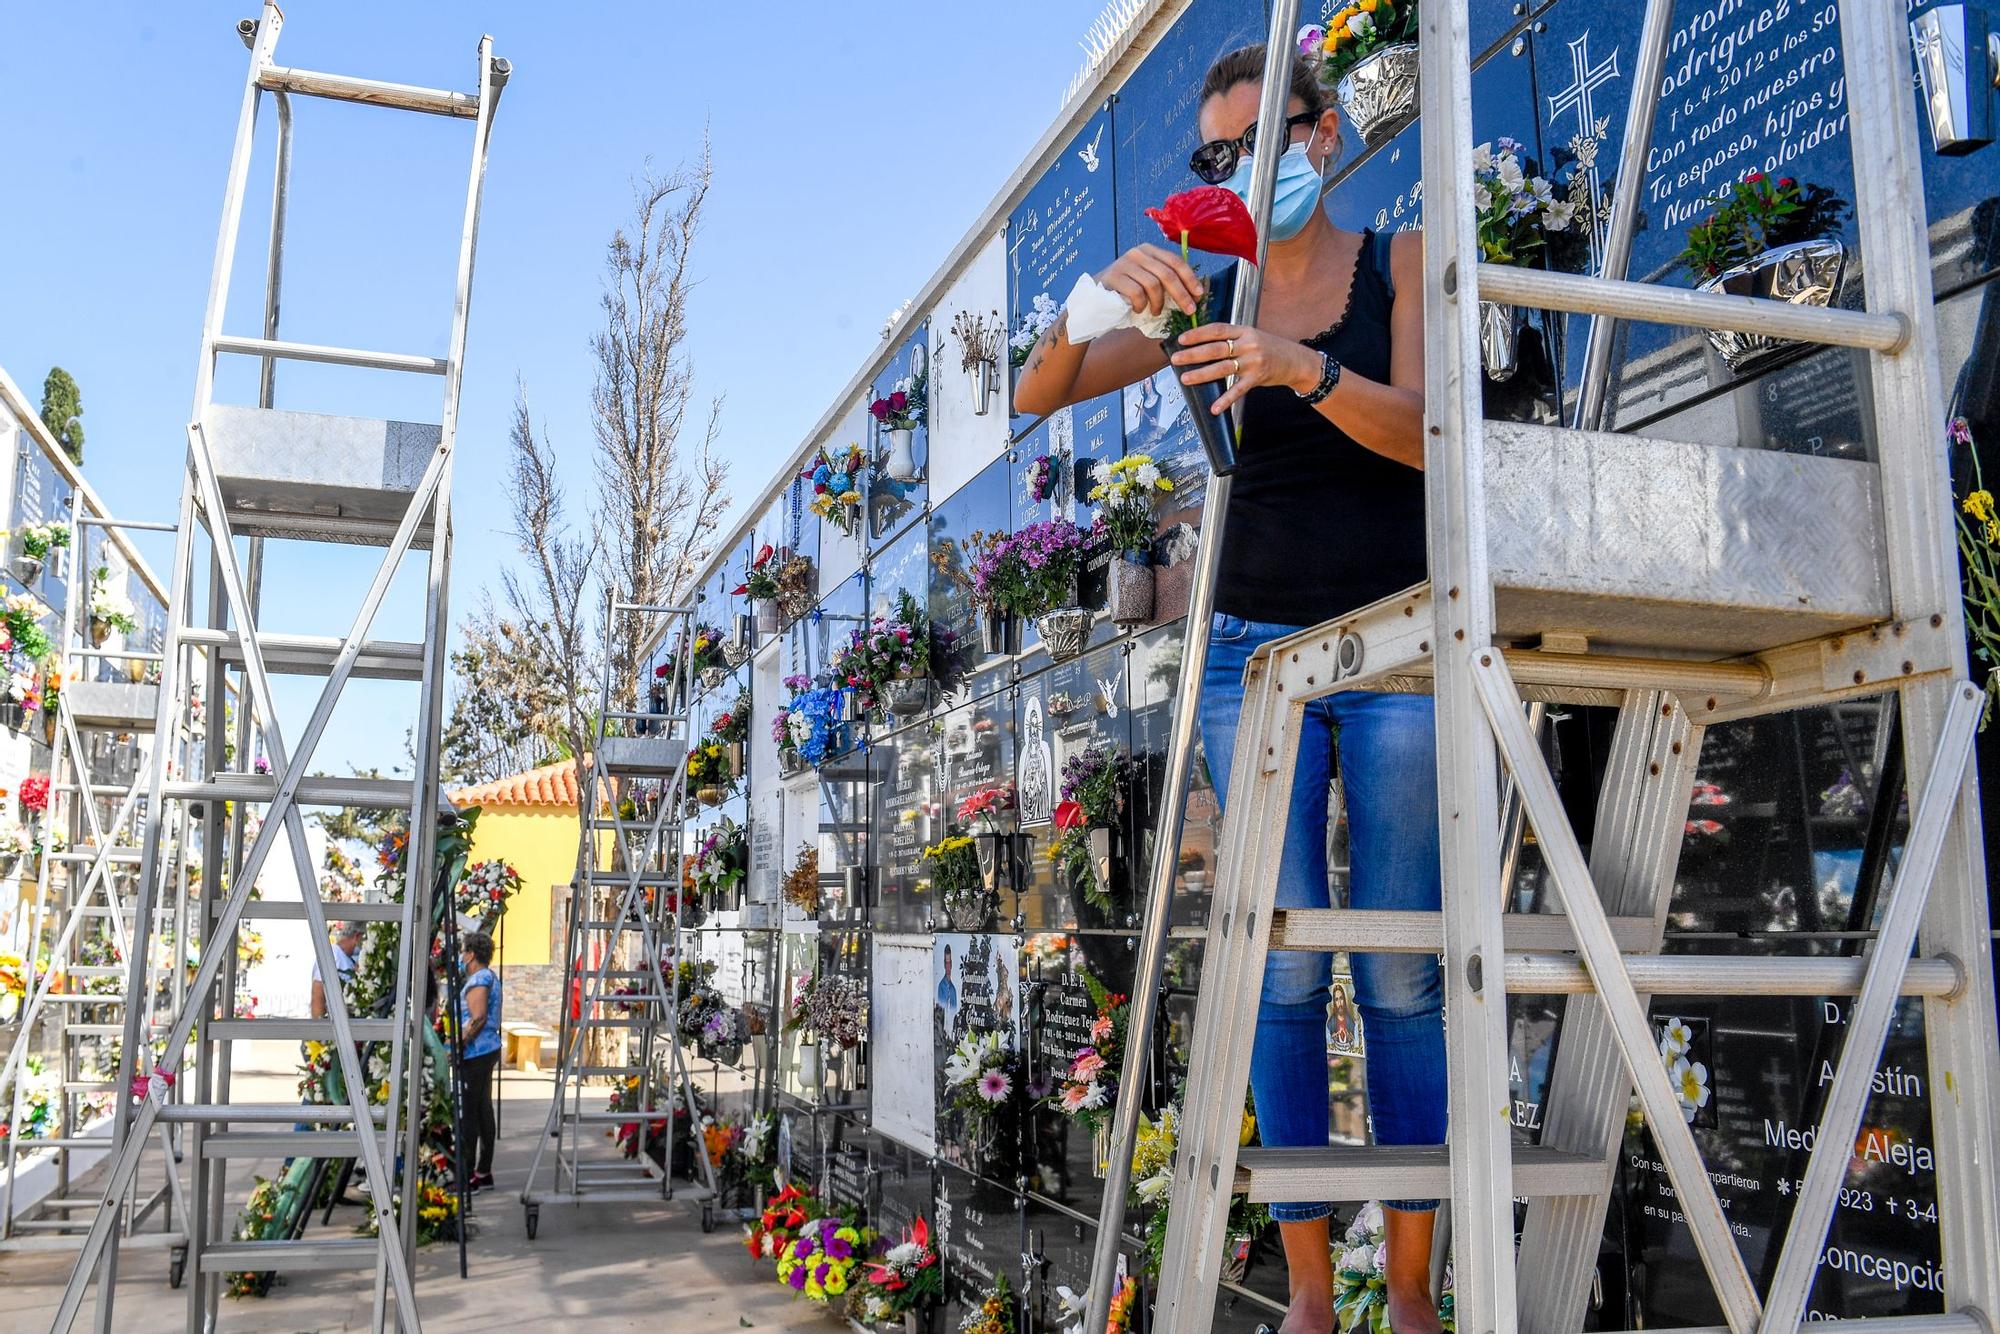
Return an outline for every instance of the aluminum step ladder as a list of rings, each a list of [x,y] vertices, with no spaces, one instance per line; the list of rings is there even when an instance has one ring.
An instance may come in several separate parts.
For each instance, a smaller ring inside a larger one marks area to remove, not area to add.
[[[68,594],[56,632],[57,674],[42,709],[51,748],[49,808],[44,820],[29,957],[47,956],[49,966],[31,979],[16,1043],[0,1067],[0,1089],[9,1090],[9,1125],[19,1124],[30,1081],[23,1072],[31,1054],[53,1062],[54,1135],[24,1142],[8,1135],[0,1197],[0,1253],[79,1248],[102,1202],[81,1184],[81,1160],[102,1155],[111,1145],[106,1135],[90,1133],[90,1109],[113,1094],[117,1052],[132,995],[141,997],[140,1029],[150,1038],[163,1034],[157,1012],[179,1004],[187,952],[186,865],[176,854],[182,830],[169,839],[167,872],[183,890],[157,905],[144,989],[127,995],[126,982],[136,924],[138,770],[153,741],[157,686],[144,679],[156,672],[161,654],[121,643],[106,647],[113,627],[93,628],[79,609],[93,597],[92,535],[119,529],[170,530],[169,523],[121,522],[84,512],[82,491],[70,492]],[[144,1171],[117,1204],[123,1244],[167,1250],[169,1283],[178,1287],[185,1268],[187,1204],[168,1127],[162,1126]],[[14,1193],[25,1154],[43,1150],[54,1154],[55,1188],[30,1217],[15,1218]],[[185,733],[167,743],[185,748]]]
[[[581,836],[566,918],[563,996],[555,1085],[546,1123],[520,1197],[529,1238],[537,1236],[542,1204],[643,1204],[679,1198],[700,1203],[708,1220],[719,1192],[714,1167],[705,1151],[695,1152],[701,1182],[675,1188],[674,1110],[696,1108],[696,1093],[680,1030],[680,963],[687,958],[683,865],[692,725],[688,707],[696,685],[687,646],[693,634],[693,607],[636,604],[613,597],[607,600],[607,638],[594,749],[583,759]],[[652,630],[636,642],[677,644],[663,714],[621,707],[613,692],[611,645],[624,617]],[[651,1157],[654,1120],[667,1123],[660,1162]],[[555,1152],[547,1189],[538,1184],[551,1149]],[[629,1145],[617,1136],[620,1126],[636,1127]],[[597,1095],[607,1083],[614,1096],[602,1104]]]
[[[1232,1192],[1260,1201],[1348,1201],[1433,1194],[1449,1199],[1458,1328],[1559,1334],[1580,1329],[1627,1108],[1635,1093],[1732,1334],[1798,1330],[1886,1034],[1900,996],[1924,998],[1946,1313],[1889,1323],[1974,1334],[2000,1309],[2000,1198],[1994,1112],[2000,1091],[1986,890],[1970,751],[1983,700],[1969,678],[1960,603],[1913,99],[1902,7],[1848,0],[1840,6],[1867,309],[1814,309],[1623,281],[1654,107],[1638,96],[1627,123],[1607,277],[1481,265],[1469,209],[1472,133],[1467,17],[1461,6],[1424,8],[1421,55],[1426,317],[1426,454],[1430,583],[1269,646],[1250,662],[1207,940],[1154,1330],[1176,1334],[1210,1327]],[[1893,692],[1898,699],[1911,822],[1871,947],[1857,958],[1661,956],[1658,952],[1704,728],[1733,719]],[[1481,420],[1479,300],[1594,315],[1593,345],[1620,319],[1743,331],[1866,350],[1878,460],[1833,460]],[[1268,949],[1441,952],[1447,1014],[1450,1146],[1237,1150],[1259,985]],[[1768,1289],[1753,1285],[1657,1050],[1645,1000],[1650,993],[1854,997],[1847,1034]],[[1436,692],[1444,897],[1443,912],[1273,911],[1303,706],[1344,690]],[[1618,704],[1614,746],[1587,863],[1524,712],[1528,700]],[[1512,1144],[1505,998],[1510,993],[1571,995],[1538,1145]],[[1217,478],[1204,525],[1162,809],[1182,809],[1228,478]],[[1177,832],[1156,849],[1121,1087],[1142,1088],[1167,931]],[[1504,913],[1503,765],[1547,866],[1559,914]],[[1138,1100],[1119,1103],[1093,1272],[1089,1329],[1101,1329],[1120,1240]],[[1658,88],[1673,5],[1650,0],[1635,89]],[[1275,139],[1285,80],[1268,66],[1261,132]],[[1277,0],[1270,50],[1288,54],[1296,0]],[[1604,569],[1644,553],[1643,573],[1609,589]],[[1270,163],[1261,163],[1251,209],[1268,218]],[[1531,1199],[1517,1257],[1515,1197]]]
[[[156,745],[148,779],[133,970],[148,948],[154,903],[169,891],[167,845],[182,812],[199,821],[201,960],[159,1046],[140,1042],[138,1006],[128,1011],[116,1100],[107,1202],[129,1190],[143,1142],[161,1125],[182,1128],[191,1172],[189,1330],[214,1327],[223,1274],[233,1271],[369,1269],[374,1275],[373,1329],[421,1327],[411,1275],[418,1201],[412,1188],[419,1140],[423,1006],[432,863],[422,852],[404,857],[403,901],[341,906],[330,915],[307,847],[301,804],[336,804],[400,812],[413,850],[433,847],[440,803],[437,757],[446,657],[450,482],[483,181],[492,121],[510,67],[479,39],[474,93],[446,92],[283,67],[273,59],[285,16],[271,0],[236,29],[250,49],[197,365],[155,731],[210,710],[204,741],[183,767]],[[376,352],[282,340],[278,324],[295,95],[466,119],[473,127],[446,356]],[[326,1019],[236,1018],[236,939],[245,921],[305,920],[321,977],[338,975],[327,930],[329,915],[398,928],[396,1017],[358,1020],[332,986]],[[223,1226],[228,1159],[269,1157],[272,1135],[291,1137],[300,1153],[359,1158],[368,1173],[375,1236],[232,1242]],[[350,626],[330,637],[265,636],[258,624],[266,557],[301,553],[295,543],[376,546],[386,550]],[[369,674],[411,685],[412,780],[307,778],[337,703],[364,663]],[[287,359],[437,376],[444,382],[437,425],[279,410],[274,404],[276,364]],[[297,1103],[253,1103],[231,1096],[231,1042],[259,1038],[326,1040],[340,1066],[348,1103],[313,1107],[306,1130]],[[223,328],[260,108],[267,93],[275,104],[278,138],[261,336],[230,336]],[[100,1209],[65,1291],[52,1328],[67,1331],[95,1279],[97,1329],[111,1328],[119,1241]],[[386,646],[368,635],[411,549],[426,549],[422,641]],[[288,736],[271,690],[272,671],[325,678],[309,721]],[[213,401],[218,356],[256,357],[261,369],[256,407]],[[274,903],[250,898],[283,835],[301,899]],[[387,1049],[388,1106],[370,1107],[361,1041]],[[229,689],[237,691],[235,756],[218,713]],[[236,1123],[270,1126],[268,1135],[232,1135]],[[247,806],[261,807],[261,825],[247,827]],[[269,767],[251,764],[253,741]]]

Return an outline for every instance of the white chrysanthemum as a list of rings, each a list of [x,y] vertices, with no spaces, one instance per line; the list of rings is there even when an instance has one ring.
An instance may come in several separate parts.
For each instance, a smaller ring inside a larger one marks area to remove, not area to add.
[[[1149,463],[1140,466],[1135,472],[1134,479],[1140,487],[1150,489],[1156,486],[1161,476],[1159,468],[1154,464]]]

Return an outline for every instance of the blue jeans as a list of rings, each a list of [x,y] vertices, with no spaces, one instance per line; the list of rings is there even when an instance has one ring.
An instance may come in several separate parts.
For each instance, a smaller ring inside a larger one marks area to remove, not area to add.
[[[1429,696],[1349,692],[1321,698],[1306,707],[1276,895],[1277,908],[1328,908],[1330,901],[1327,843],[1330,785],[1336,735],[1348,822],[1350,858],[1349,906],[1356,909],[1437,910],[1441,902],[1434,709]],[[1441,1144],[1446,1132],[1446,1077],[1440,964],[1435,955],[1397,953],[1351,955],[1358,1009],[1364,1021],[1368,1104],[1375,1140],[1383,1145]],[[1274,1146],[1324,1146],[1330,1138],[1326,1040],[1332,957],[1323,953],[1273,952],[1267,958],[1251,1064],[1251,1083],[1262,1143]],[[1216,615],[1212,627],[1199,718],[1205,753],[1219,801],[1226,795],[1243,697],[1242,672],[1257,647],[1303,628]],[[1269,1207],[1279,1222],[1306,1221],[1329,1216],[1331,1204],[1278,1203]],[[1397,1200],[1391,1208],[1434,1209],[1435,1200]]]

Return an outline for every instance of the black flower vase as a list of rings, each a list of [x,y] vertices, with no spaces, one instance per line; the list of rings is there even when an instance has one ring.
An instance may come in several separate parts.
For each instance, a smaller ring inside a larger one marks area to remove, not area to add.
[[[1217,416],[1211,410],[1226,389],[1226,381],[1219,379],[1197,384],[1181,384],[1194,426],[1208,459],[1211,472],[1217,476],[1230,475],[1238,465],[1233,425],[1227,416]],[[1169,358],[1182,349],[1180,339],[1182,335],[1176,334],[1160,344]],[[1175,367],[1175,379],[1180,381],[1180,370]]]

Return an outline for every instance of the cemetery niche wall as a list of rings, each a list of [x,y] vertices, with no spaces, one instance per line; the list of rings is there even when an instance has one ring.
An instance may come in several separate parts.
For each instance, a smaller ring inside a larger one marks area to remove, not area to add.
[[[1161,379],[1035,420],[1011,410],[1012,372],[1073,281],[1154,232],[1143,210],[1187,184],[1199,79],[1214,56],[1265,35],[1257,0],[1193,0],[1143,22],[1147,54],[1124,79],[1079,96],[1023,179],[988,210],[984,237],[943,269],[704,574],[701,620],[729,631],[737,656],[700,708],[749,714],[737,785],[697,821],[696,843],[729,821],[744,828],[746,871],[737,900],[710,914],[691,949],[725,963],[723,989],[760,1024],[737,1063],[754,1073],[752,1110],[771,1114],[776,1175],[897,1239],[922,1219],[941,1259],[945,1327],[954,1328],[1004,1277],[1027,1330],[1067,1330],[1086,1282],[1102,1185],[1108,1099],[1140,1097],[1150,1119],[1172,1104],[1185,1066],[1220,816],[1202,770],[1183,813],[1158,809],[1189,564],[1201,519],[1204,469],[1179,393]],[[1678,4],[1654,142],[1621,144],[1643,7],[1472,0],[1477,136],[1516,141],[1522,159],[1580,204],[1566,265],[1594,271],[1622,153],[1648,155],[1632,276],[1691,286],[1689,236],[1733,184],[1756,172],[1820,188],[1829,240],[1843,247],[1832,300],[1856,306],[1865,276],[1839,205],[1852,196],[1837,7],[1762,0]],[[1906,820],[1892,699],[1718,726],[1707,735],[1671,904],[1667,949],[1850,953],[1871,923]],[[1658,998],[1651,1003],[1663,1061],[1686,1063],[1686,1107],[1752,1273],[1768,1277],[1844,1028],[1846,1002]],[[1869,458],[1876,446],[1856,355],[1792,347],[1734,360],[1696,330],[1646,325],[1619,329],[1607,397],[1607,428],[1714,445]],[[1909,1004],[1892,1032],[1811,1300],[1812,1319],[1938,1310],[1937,1224],[1920,1006]],[[1106,552],[1085,552],[1075,590],[1086,623],[1075,654],[1053,652],[1031,621],[1009,638],[984,622],[970,595],[977,558],[994,536],[1064,519],[1090,527],[1090,491],[1113,460],[1151,455],[1176,488],[1159,510],[1155,615],[1121,626],[1109,616]],[[1944,369],[1981,458],[2000,435],[1999,159],[1991,146],[1944,157],[1925,139],[1924,168]],[[1720,1324],[1649,1136],[1628,1134],[1605,1227],[1590,1328]],[[1160,1038],[1145,1088],[1117,1090],[1117,1043],[1149,861],[1168,819],[1184,818]],[[1556,422],[1575,410],[1588,319],[1527,310],[1512,317],[1513,365],[1487,383],[1488,415]],[[1350,133],[1325,204],[1337,225],[1388,232],[1421,225],[1417,125],[1367,146]],[[1516,998],[1511,1004],[1516,1138],[1533,1144],[1562,1027],[1560,998]],[[1366,1138],[1365,1047],[1346,960],[1338,960],[1325,1074],[1338,1138]],[[1587,842],[1610,728],[1604,710],[1567,709],[1549,740],[1573,819]],[[1231,1259],[1214,1327],[1248,1331],[1277,1310],[1285,1278],[1271,1235],[1252,1235]],[[930,641],[920,670],[892,655],[881,676],[851,681],[850,640],[900,626]],[[788,1026],[805,983],[850,1005],[851,1043]],[[1116,797],[1086,829],[1057,818],[1084,770]],[[1515,888],[1519,909],[1545,909],[1542,867],[1525,846]],[[1144,1288],[1150,1210],[1134,1209],[1122,1253]],[[853,501],[816,488],[846,460]],[[1334,892],[1344,892],[1344,829],[1335,823]],[[1987,774],[2000,772],[1994,729],[1980,739]],[[1098,1089],[1075,1072],[1104,1056]]]

